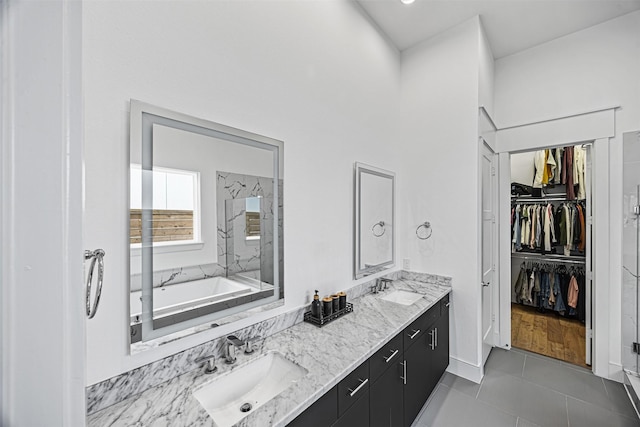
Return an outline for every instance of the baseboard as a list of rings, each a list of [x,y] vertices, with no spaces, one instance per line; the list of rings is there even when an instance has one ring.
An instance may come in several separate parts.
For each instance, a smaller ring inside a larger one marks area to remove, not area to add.
[[[449,365],[446,371],[458,376],[464,378],[468,380],[479,384],[481,382],[483,374],[482,366],[477,366],[450,356],[449,361]]]
[[[614,362],[609,362],[608,373],[608,378],[611,380],[616,381],[622,383],[624,382],[624,372],[621,364],[613,363]]]

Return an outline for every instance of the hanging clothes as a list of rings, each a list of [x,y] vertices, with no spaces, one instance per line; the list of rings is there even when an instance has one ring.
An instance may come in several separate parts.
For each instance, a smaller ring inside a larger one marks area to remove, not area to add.
[[[565,234],[566,238],[564,243],[565,243],[563,248],[565,256],[570,256],[571,252],[572,244],[572,226],[571,211],[568,205],[564,204],[563,207],[563,212],[565,228]]]
[[[515,217],[512,221],[512,241],[515,250],[521,250],[521,232],[522,230],[520,216],[521,208],[520,204],[513,209],[515,213]]]
[[[552,184],[555,177],[556,169],[556,162],[551,150],[546,149],[545,151],[545,155],[546,161],[545,163],[546,169],[547,180],[546,185]]]
[[[576,198],[581,200],[586,198],[585,174],[586,170],[586,149],[581,145],[574,147],[574,183],[577,189],[576,192]]]
[[[536,307],[541,311],[552,310],[563,316],[576,318],[584,322],[585,314],[585,280],[584,273],[581,267],[572,267],[568,270],[561,262],[552,266],[545,263],[531,262],[522,262],[514,287],[515,302]]]
[[[579,292],[579,289],[576,277],[572,275],[569,283],[568,298],[568,305],[572,308],[577,308]]]
[[[580,240],[578,248],[579,252],[584,252],[586,245],[586,234],[585,211],[583,205],[578,203],[577,207],[579,215],[580,227]]]
[[[566,173],[563,173],[563,182],[566,186],[566,196],[567,200],[575,200],[574,180],[574,176],[573,169],[574,168],[573,157],[574,152],[573,147],[567,147],[564,152],[565,153],[564,160],[564,168]]]
[[[554,150],[555,159],[556,165],[556,172],[554,176],[554,181],[553,179],[554,184],[559,184],[562,182],[561,175],[563,169],[562,162],[563,153],[564,149],[561,147]]]

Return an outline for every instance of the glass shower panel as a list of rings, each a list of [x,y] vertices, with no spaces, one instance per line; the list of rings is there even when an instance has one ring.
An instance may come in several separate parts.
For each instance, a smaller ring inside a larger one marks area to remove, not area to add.
[[[625,371],[638,375],[639,360],[638,349],[633,349],[640,341],[638,324],[640,305],[639,270],[640,266],[639,257],[640,233],[638,209],[640,194],[640,132],[630,132],[624,134],[623,139],[623,230],[623,242],[622,323],[623,367]]]

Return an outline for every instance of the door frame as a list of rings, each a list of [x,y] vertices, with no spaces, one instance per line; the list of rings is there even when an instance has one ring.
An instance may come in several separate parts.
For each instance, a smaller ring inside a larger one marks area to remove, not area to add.
[[[82,231],[83,204],[82,145],[82,2],[71,0],[50,0],[42,3],[26,0],[0,0],[0,37],[2,65],[0,69],[0,171],[1,221],[0,322],[2,343],[0,377],[0,422],[9,425],[86,425],[85,385],[85,330]]]
[[[593,203],[592,222],[592,265],[593,283],[607,284],[610,277],[609,254],[609,204],[607,203],[609,187],[609,140],[615,137],[615,110],[619,107],[613,107],[553,119],[497,129],[496,135],[499,158],[500,201],[499,214],[499,224],[510,224],[510,153],[536,150],[548,147],[572,145],[593,141],[592,158],[592,200],[601,200],[598,204]],[[598,376],[609,378],[614,374],[610,369],[609,354],[609,315],[610,300],[607,286],[601,286],[594,289],[592,296],[592,348],[592,371]],[[499,255],[501,264],[510,266],[500,269],[500,297],[499,308],[501,324],[499,341],[495,344],[506,349],[511,349],[511,270],[510,265],[511,251],[511,235],[508,227],[499,227]],[[602,337],[602,344],[599,346],[598,336]]]

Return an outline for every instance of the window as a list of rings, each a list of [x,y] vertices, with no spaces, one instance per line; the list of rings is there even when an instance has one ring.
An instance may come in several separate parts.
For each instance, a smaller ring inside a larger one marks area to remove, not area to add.
[[[255,240],[260,239],[260,197],[247,197],[246,200],[245,215],[246,221],[245,234],[246,240]]]
[[[166,245],[189,242],[200,242],[199,213],[197,207],[199,203],[199,172],[155,167],[152,173],[153,189],[152,232],[154,246],[157,242]],[[130,214],[130,244],[140,244],[142,233],[141,185],[142,173],[140,165],[131,165]]]

